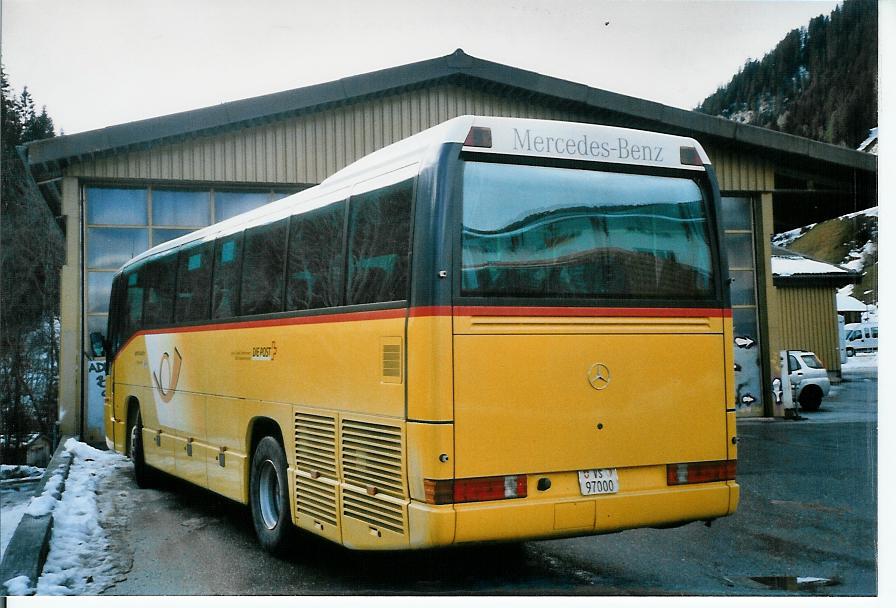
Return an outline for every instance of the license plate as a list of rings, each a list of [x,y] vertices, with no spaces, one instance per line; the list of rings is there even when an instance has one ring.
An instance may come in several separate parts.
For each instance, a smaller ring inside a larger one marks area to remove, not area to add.
[[[610,468],[608,469],[600,469],[582,470],[578,471],[578,476],[581,493],[583,496],[600,494],[614,494],[618,492],[619,486],[617,468]]]

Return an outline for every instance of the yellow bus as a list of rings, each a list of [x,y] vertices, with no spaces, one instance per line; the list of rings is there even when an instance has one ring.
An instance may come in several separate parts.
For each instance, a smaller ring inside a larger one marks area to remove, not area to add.
[[[720,244],[719,193],[711,163],[698,143],[689,138],[597,125],[541,120],[463,116],[370,154],[308,190],[153,248],[128,262],[114,277],[105,350],[108,358],[106,433],[109,447],[132,457],[137,482],[144,486],[161,470],[249,506],[259,541],[274,554],[290,548],[295,526],[354,549],[395,549],[599,534],[639,527],[667,527],[730,515],[738,503],[731,313],[725,259]]]

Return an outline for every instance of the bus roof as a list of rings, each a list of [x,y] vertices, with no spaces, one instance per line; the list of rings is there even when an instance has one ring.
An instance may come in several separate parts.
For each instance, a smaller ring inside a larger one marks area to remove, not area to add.
[[[326,179],[319,185],[156,246],[130,260],[123,268],[191,242],[209,240],[332,202],[348,195],[351,187],[367,180],[417,164],[426,157],[428,153],[446,143],[464,143],[463,150],[486,154],[535,157],[702,171],[710,162],[701,145],[692,138],[611,126],[527,118],[487,117],[466,115],[454,118],[373,152],[352,163]]]

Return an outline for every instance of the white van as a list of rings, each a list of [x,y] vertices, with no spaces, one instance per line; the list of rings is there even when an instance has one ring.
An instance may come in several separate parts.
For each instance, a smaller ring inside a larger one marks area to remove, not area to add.
[[[869,351],[876,351],[878,347],[878,326],[876,322],[865,322],[861,323],[854,323],[845,325],[846,334],[845,341],[846,353],[849,358],[858,352]]]

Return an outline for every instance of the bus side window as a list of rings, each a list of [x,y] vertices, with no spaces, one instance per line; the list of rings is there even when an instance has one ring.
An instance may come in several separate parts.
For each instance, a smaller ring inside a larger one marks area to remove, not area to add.
[[[144,276],[143,283],[144,298],[143,309],[143,326],[156,326],[169,324],[173,321],[174,307],[175,272],[177,258],[176,254],[170,254],[148,262],[144,267],[143,272]]]
[[[214,246],[213,242],[206,242],[198,245],[189,246],[180,252],[177,275],[177,290],[175,310],[175,318],[176,322],[201,321],[209,319],[210,310],[211,274],[213,251]]]
[[[246,230],[242,278],[240,315],[253,315],[283,311],[287,226],[288,219],[285,219],[274,223],[256,227]]]
[[[138,268],[130,271],[125,276],[125,288],[124,309],[121,316],[122,322],[121,340],[126,341],[131,335],[140,330],[142,325],[143,303],[142,268]]]
[[[215,254],[213,278],[212,317],[216,319],[233,317],[237,316],[238,311],[240,279],[242,259],[242,233],[216,239],[215,245]]]
[[[351,197],[349,215],[347,305],[402,300],[408,298],[408,258],[411,210],[413,193],[413,178],[397,184]]]
[[[294,217],[290,220],[289,252],[288,256],[286,310],[303,310],[337,306],[341,305],[345,204],[344,200]]]

